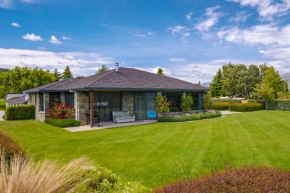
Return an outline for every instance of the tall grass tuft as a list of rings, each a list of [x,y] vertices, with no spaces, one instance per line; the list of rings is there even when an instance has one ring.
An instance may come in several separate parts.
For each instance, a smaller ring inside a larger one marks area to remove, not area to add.
[[[83,166],[88,164],[87,159],[83,158],[77,159],[71,162],[64,166],[60,166],[59,163],[46,160],[33,164],[31,160],[26,156],[15,154],[10,160],[6,159],[5,153],[2,149],[0,152],[0,192],[7,193],[14,193],[18,192],[25,193],[57,193],[72,192],[82,184],[86,181],[80,178],[79,172],[81,172]]]

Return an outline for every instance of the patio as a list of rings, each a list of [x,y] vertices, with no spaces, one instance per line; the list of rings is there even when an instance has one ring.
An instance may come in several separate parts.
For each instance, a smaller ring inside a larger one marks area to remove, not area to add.
[[[73,127],[65,128],[64,129],[71,132],[89,131],[93,130],[106,129],[122,127],[128,126],[132,126],[148,124],[156,123],[158,121],[154,120],[137,120],[137,121],[125,123],[121,123],[107,122],[103,122],[101,123],[102,127],[98,127],[96,124],[92,129],[90,125],[81,126],[77,127]]]

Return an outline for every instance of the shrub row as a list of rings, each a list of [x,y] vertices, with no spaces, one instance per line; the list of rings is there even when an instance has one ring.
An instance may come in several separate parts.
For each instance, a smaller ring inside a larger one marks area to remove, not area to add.
[[[242,103],[242,100],[234,99],[211,99],[212,101],[212,103]]]
[[[265,102],[261,99],[248,99],[248,101],[247,99],[248,103],[263,103]]]
[[[81,123],[79,123],[81,122],[73,119],[47,119],[46,118],[45,123],[53,125],[59,127],[63,128],[68,127],[73,127],[80,126]]]
[[[277,110],[290,111],[290,100],[284,99],[286,100],[273,100],[268,102],[268,109],[271,110]]]
[[[173,193],[171,192],[180,193],[189,193],[193,192],[197,193],[210,192],[270,192],[289,192],[290,188],[290,171],[282,171],[275,169],[270,169],[265,167],[259,168],[250,167],[250,168],[235,169],[231,169],[224,172],[212,174],[208,176],[202,177],[197,179],[193,179],[182,181],[177,182],[170,185],[165,186],[156,190],[155,189],[155,193]]]
[[[265,108],[263,104],[259,103],[245,103],[241,104],[230,104],[229,108],[231,112],[232,111],[243,112],[255,111],[260,110],[264,110]]]
[[[212,105],[212,109],[217,110],[225,110],[229,109],[229,107],[230,103],[226,102],[222,102],[224,103],[213,103]]]
[[[24,120],[35,119],[35,106],[33,105],[25,105],[21,106],[10,106],[6,108],[5,113],[5,119],[8,120]]]
[[[166,116],[160,117],[158,118],[158,122],[183,122],[197,120],[213,118],[217,117],[221,117],[223,115],[218,111],[214,112],[208,112],[197,114],[188,115],[176,116]]]
[[[5,156],[6,158],[10,158],[15,154],[26,155],[25,150],[12,138],[1,131],[0,132],[0,151],[4,151],[5,152]]]

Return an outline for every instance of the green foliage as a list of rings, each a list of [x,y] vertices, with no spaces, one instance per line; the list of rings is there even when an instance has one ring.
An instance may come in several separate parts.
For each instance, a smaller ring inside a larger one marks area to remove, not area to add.
[[[264,101],[265,100],[259,99],[248,99],[248,101],[247,99],[248,103],[262,103],[263,105]]]
[[[163,75],[165,75],[162,68],[158,68],[157,75],[165,76]]]
[[[203,104],[204,102],[203,106],[205,110],[209,110],[212,109],[212,102],[211,98],[212,98],[210,93],[207,93],[204,98]]]
[[[63,78],[66,79],[73,78],[73,76],[68,65],[67,65],[63,73]]]
[[[62,79],[62,77],[61,73],[59,73],[57,69],[55,69],[53,75],[54,73],[55,80],[58,81],[61,79]]]
[[[7,135],[1,131],[0,132],[0,140],[1,152],[3,149],[5,153],[5,157],[10,158],[15,154],[25,155],[26,153],[24,149],[11,137]]]
[[[235,104],[233,103],[229,105],[229,107],[230,111],[245,112],[255,111],[260,110],[264,110],[264,105],[260,103],[247,103]]]
[[[258,97],[259,98],[264,100],[266,105],[266,110],[268,110],[268,101],[275,98],[274,91],[274,90],[268,83],[264,82],[262,84],[258,84],[254,90],[254,96]]]
[[[290,92],[278,92],[277,95],[278,99],[290,99]]]
[[[81,177],[81,181],[85,181],[85,183],[81,184],[79,188],[78,188],[73,192],[78,193],[88,193],[88,192],[92,193],[107,192],[105,193],[125,192],[142,193],[151,192],[150,190],[143,186],[139,183],[135,182],[128,182],[124,181],[119,177],[111,171],[101,167],[92,167],[87,169],[86,169],[82,172]]]
[[[277,110],[290,111],[290,100],[272,100],[268,102],[268,109],[271,110]]]
[[[263,83],[266,83],[264,84],[269,86],[268,87],[273,89],[273,93],[276,97],[279,91],[283,91],[283,87],[284,81],[283,82],[279,74],[275,69],[273,66],[269,66],[271,67],[266,67],[265,71],[264,72],[263,79]]]
[[[190,109],[191,105],[193,105],[193,99],[191,95],[189,95],[185,96],[185,97],[181,99],[181,107],[183,111],[184,112],[188,112],[192,109]]]
[[[214,77],[212,82],[209,87],[210,87],[212,96],[217,97],[223,96],[224,95],[223,88],[223,78],[224,80],[221,69],[219,69],[217,73]]]
[[[0,73],[4,72],[8,72],[10,70],[5,68],[0,68]]]
[[[232,99],[212,99],[212,101],[211,99],[212,103],[242,103],[242,100]]]
[[[176,116],[163,116],[158,118],[158,122],[183,122],[196,120],[205,119],[213,118],[217,117],[221,117],[223,115],[218,111],[214,111],[216,112],[208,112],[197,114],[188,115]]]
[[[212,109],[217,110],[225,110],[229,109],[229,105],[232,104],[228,102],[225,102],[221,103],[214,103],[213,102]]]
[[[33,105],[24,105],[20,106],[8,106],[5,111],[5,120],[24,120],[35,119],[35,106]]]
[[[32,69],[25,67],[14,67],[16,68],[10,70],[7,72],[0,73],[0,98],[4,98],[6,92],[7,93],[21,93],[22,91],[37,87],[38,86],[44,85],[55,81],[55,78],[53,74],[48,71],[46,71],[42,69],[36,68]]]
[[[72,119],[47,119],[46,118],[45,123],[53,125],[59,127],[63,128],[70,127],[75,127],[80,126],[81,122],[80,124],[80,121]]]
[[[156,106],[156,111],[161,114],[164,114],[169,112],[169,103],[167,102],[167,98],[165,96],[159,95],[156,98],[156,102],[157,108]]]
[[[110,68],[108,66],[104,65],[102,65],[101,68],[100,67],[96,73],[97,74],[99,74],[110,70]]]
[[[5,110],[6,106],[6,101],[2,100],[0,100],[0,110]]]

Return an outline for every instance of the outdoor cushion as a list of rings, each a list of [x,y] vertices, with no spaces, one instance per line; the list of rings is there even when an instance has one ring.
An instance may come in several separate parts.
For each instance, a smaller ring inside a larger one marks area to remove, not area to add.
[[[129,112],[130,111],[114,111],[112,112],[113,118],[113,122],[121,123],[122,122],[131,122],[135,121],[135,115],[131,116]]]

